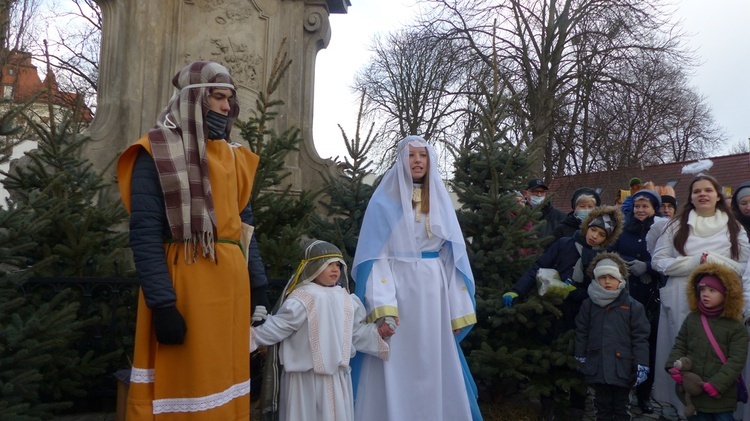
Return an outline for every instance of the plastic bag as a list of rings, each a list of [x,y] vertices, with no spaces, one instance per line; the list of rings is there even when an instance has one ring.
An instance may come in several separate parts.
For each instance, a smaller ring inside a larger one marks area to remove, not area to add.
[[[563,299],[567,297],[568,294],[576,289],[576,287],[567,283],[562,281],[559,274],[555,269],[545,268],[540,268],[537,273],[536,277],[538,290],[538,294],[541,296],[559,297]]]

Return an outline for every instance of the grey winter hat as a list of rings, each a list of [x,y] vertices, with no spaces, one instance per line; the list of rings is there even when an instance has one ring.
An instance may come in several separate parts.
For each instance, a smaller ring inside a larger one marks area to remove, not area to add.
[[[596,279],[604,275],[610,275],[620,281],[622,286],[625,282],[625,276],[621,273],[619,265],[613,260],[608,258],[604,258],[597,262],[593,272]]]
[[[746,196],[750,195],[750,187],[743,187],[736,191],[735,196],[737,200],[738,201],[745,197]]]

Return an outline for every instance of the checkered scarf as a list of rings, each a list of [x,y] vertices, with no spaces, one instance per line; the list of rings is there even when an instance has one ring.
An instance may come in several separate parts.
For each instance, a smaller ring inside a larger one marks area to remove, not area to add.
[[[155,162],[164,196],[166,214],[173,239],[184,243],[186,250],[192,246],[192,253],[186,253],[186,259],[190,262],[197,260],[199,245],[205,258],[215,261],[216,218],[209,177],[208,160],[206,153],[206,137],[208,129],[204,121],[208,109],[208,98],[211,88],[227,88],[235,91],[234,83],[227,69],[218,63],[202,61],[197,61],[186,66],[175,75],[172,82],[177,89],[166,107],[157,119],[156,124],[148,133],[153,158]],[[227,137],[239,112],[236,95],[231,98],[226,131]]]

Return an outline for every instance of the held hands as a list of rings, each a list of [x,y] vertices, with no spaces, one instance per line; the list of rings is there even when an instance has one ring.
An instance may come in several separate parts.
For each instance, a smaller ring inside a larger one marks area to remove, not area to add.
[[[268,313],[266,307],[259,304],[255,309],[251,317],[251,322],[254,327],[261,324],[268,318]]]
[[[511,308],[518,297],[518,294],[514,292],[507,292],[502,296],[503,306],[506,308]]]
[[[183,344],[187,328],[183,317],[175,306],[171,306],[158,308],[153,308],[153,320],[156,337],[159,343],[167,345],[176,345]]]
[[[646,381],[647,377],[648,374],[650,370],[649,367],[638,365],[637,368],[635,387],[641,384]]]
[[[399,323],[398,317],[392,316],[386,316],[380,318],[376,320],[377,330],[381,337],[387,338],[395,334],[395,330]]]
[[[636,276],[640,276],[646,273],[647,269],[647,263],[643,261],[637,260],[633,260],[628,262],[627,263],[628,267],[631,274]]]

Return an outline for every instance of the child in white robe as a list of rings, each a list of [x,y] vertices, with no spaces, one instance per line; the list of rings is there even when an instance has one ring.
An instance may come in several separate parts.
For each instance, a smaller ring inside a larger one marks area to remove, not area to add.
[[[278,364],[282,365],[280,400],[278,404],[280,420],[301,421],[353,420],[353,396],[349,362],[357,351],[367,353],[387,361],[389,350],[388,344],[382,339],[393,334],[395,327],[384,323],[379,326],[373,323],[365,323],[365,309],[360,300],[347,289],[346,265],[339,249],[330,243],[312,239],[304,248],[302,260],[295,274],[287,285],[282,295],[282,303],[275,314],[268,316],[265,323],[251,329],[251,351],[260,346],[280,343]],[[339,283],[343,271],[343,288]]]

